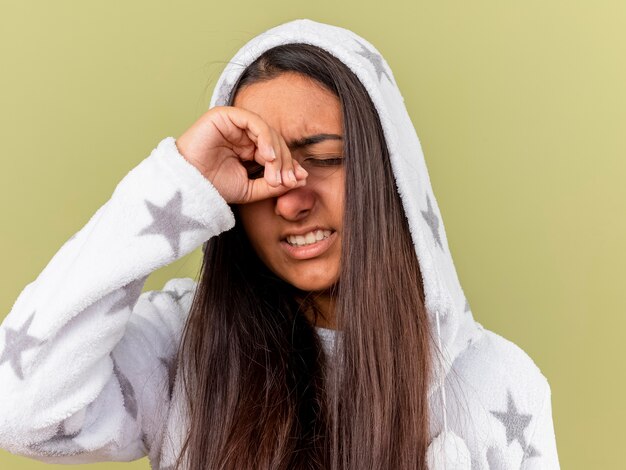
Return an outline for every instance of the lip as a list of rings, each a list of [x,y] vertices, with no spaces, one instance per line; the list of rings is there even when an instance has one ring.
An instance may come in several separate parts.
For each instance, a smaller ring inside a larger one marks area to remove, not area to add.
[[[286,253],[286,254],[295,259],[302,260],[314,258],[326,252],[335,241],[337,237],[337,231],[332,231],[331,235],[328,237],[306,246],[292,246],[287,241],[283,240],[280,241],[280,245]]]
[[[304,235],[310,232],[320,230],[328,230],[332,232],[334,232],[333,230],[327,227],[325,227],[317,225],[318,226],[306,227],[299,230],[289,231],[291,232],[286,233],[282,236],[281,241],[282,241],[286,240],[288,236],[293,235],[297,236],[298,235]]]

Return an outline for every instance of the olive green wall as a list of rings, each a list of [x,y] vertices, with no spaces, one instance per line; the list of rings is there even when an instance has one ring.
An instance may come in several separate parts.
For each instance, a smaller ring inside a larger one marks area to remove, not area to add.
[[[348,28],[370,40],[386,57],[401,89],[421,140],[459,275],[478,322],[520,345],[535,361],[552,384],[555,429],[563,469],[615,469],[623,465],[625,358],[622,336],[626,324],[624,302],[626,167],[626,7],[623,1],[387,1],[368,4],[362,1],[301,2],[287,1],[221,2],[213,1],[3,1],[0,7],[0,134],[1,138],[0,207],[2,218],[0,261],[0,317],[6,315],[23,287],[34,279],[65,240],[78,231],[110,196],[117,182],[166,136],[178,136],[207,109],[212,89],[225,62],[251,37],[282,22],[304,17]],[[150,276],[145,289],[159,289],[169,277],[196,276],[201,255],[199,250]],[[0,468],[25,470],[57,468],[0,451]],[[89,468],[149,468],[146,458],[133,463],[102,463]]]

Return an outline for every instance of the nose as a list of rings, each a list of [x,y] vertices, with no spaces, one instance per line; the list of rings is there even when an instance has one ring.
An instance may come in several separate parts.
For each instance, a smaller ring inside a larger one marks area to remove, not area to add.
[[[316,197],[314,190],[306,186],[301,187],[292,189],[281,195],[276,197],[275,214],[282,217],[286,220],[294,222],[299,221],[307,217],[315,207]]]

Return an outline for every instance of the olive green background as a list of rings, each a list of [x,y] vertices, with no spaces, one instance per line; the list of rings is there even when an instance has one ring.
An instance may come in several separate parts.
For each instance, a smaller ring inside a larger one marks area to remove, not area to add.
[[[0,318],[7,314],[24,286],[36,277],[58,249],[109,198],[116,184],[166,136],[179,136],[207,109],[211,93],[223,65],[248,39],[281,22],[304,17],[349,28],[375,44],[391,66],[421,140],[457,269],[477,321],[519,345],[530,355],[551,382],[554,420],[561,466],[568,470],[623,468],[625,363],[624,328],[626,158],[626,4],[621,1],[387,1],[368,4],[362,1],[261,1],[232,3],[212,1],[2,1],[0,9],[0,208],[2,220],[0,262]],[[144,290],[161,288],[168,278],[198,275],[200,249],[151,275]],[[0,450],[0,468],[28,470],[58,468]],[[132,463],[103,463],[73,468],[150,468],[146,458]]]

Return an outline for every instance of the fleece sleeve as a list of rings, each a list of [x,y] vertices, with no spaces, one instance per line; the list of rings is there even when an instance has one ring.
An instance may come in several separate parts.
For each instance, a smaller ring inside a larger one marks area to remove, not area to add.
[[[161,291],[141,293],[145,280],[151,272],[188,254],[210,238],[233,227],[236,222],[231,209],[212,184],[178,152],[174,137],[167,137],[119,182],[108,201],[96,211],[86,224],[59,249],[35,280],[25,286],[0,326],[0,448],[44,462],[65,464],[135,460],[147,454],[163,425],[171,394],[173,365],[172,355],[191,300],[195,282],[191,278],[171,279]]]
[[[521,470],[559,470],[560,468],[558,457],[555,434],[552,415],[551,396],[551,389],[546,380],[546,390],[543,399],[543,403],[536,422],[533,433],[526,448],[522,465]]]

